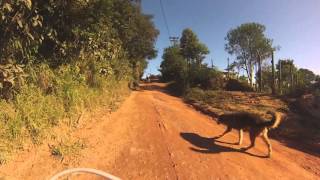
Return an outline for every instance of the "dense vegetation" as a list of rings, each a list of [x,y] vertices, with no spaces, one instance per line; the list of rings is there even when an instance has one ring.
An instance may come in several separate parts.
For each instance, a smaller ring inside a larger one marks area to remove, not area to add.
[[[187,92],[189,88],[198,87],[208,90],[215,90],[224,89],[230,91],[247,91],[272,92],[273,94],[288,95],[300,95],[304,93],[317,91],[317,84],[319,84],[319,76],[317,76],[311,71],[307,69],[300,69],[295,66],[293,60],[279,60],[276,65],[273,56],[274,52],[281,48],[273,46],[272,40],[265,36],[266,27],[257,23],[245,23],[236,28],[229,31],[226,37],[226,42],[225,49],[235,60],[229,64],[224,73],[213,66],[209,67],[207,64],[203,63],[204,58],[209,52],[208,48],[198,40],[196,34],[189,29],[184,30],[179,43],[169,47],[164,50],[163,59],[160,70],[164,81],[174,81],[176,89],[181,93]]]
[[[65,121],[70,125],[75,125],[81,112],[86,108],[92,108],[101,104],[112,108],[114,104],[120,97],[128,92],[128,83],[132,86],[139,80],[147,64],[147,60],[157,56],[154,44],[159,32],[153,25],[152,16],[143,14],[140,8],[134,1],[122,0],[71,0],[67,1],[63,0],[49,1],[40,0],[34,1],[26,0],[18,1],[0,1],[0,8],[0,140],[1,144],[0,151],[0,162],[4,161],[6,155],[9,151],[22,144],[26,140],[31,139],[35,143],[40,143],[52,127]]]
[[[222,86],[222,72],[218,71],[215,67],[208,67],[208,65],[203,63],[203,61],[209,52],[208,48],[204,44],[200,42],[195,33],[190,29],[186,29],[182,32],[182,36],[180,40],[180,43],[169,47],[164,50],[163,60],[160,66],[160,70],[162,77],[164,81],[175,81],[174,88],[179,93],[183,93],[191,87],[199,86],[205,89],[220,89]]]

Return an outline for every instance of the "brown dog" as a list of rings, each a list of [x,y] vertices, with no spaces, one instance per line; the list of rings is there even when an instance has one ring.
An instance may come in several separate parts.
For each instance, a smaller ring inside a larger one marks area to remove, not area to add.
[[[218,123],[226,124],[227,128],[224,133],[214,139],[216,139],[222,137],[233,129],[235,129],[239,130],[239,138],[238,145],[242,145],[243,134],[243,130],[248,130],[249,132],[251,144],[247,147],[246,148],[242,148],[243,150],[247,150],[255,146],[255,140],[257,136],[262,135],[262,137],[264,141],[268,146],[268,157],[271,157],[272,151],[272,147],[269,139],[267,134],[269,129],[276,128],[280,122],[281,118],[280,114],[279,114],[275,112],[268,111],[267,114],[271,115],[273,117],[269,120],[264,118],[260,115],[252,113],[246,112],[239,112],[224,114],[219,116],[218,119]]]

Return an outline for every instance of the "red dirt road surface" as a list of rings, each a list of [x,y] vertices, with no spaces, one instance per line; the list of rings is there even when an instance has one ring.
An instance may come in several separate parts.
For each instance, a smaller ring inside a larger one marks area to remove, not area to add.
[[[264,158],[267,153],[267,147],[259,137],[257,141],[256,147],[245,152],[239,151],[240,147],[233,144],[238,140],[237,132],[229,133],[218,141],[211,138],[224,132],[225,126],[216,124],[211,118],[196,111],[185,103],[179,98],[171,96],[163,91],[163,84],[157,83],[152,83],[144,86],[143,90],[133,92],[116,112],[109,115],[106,110],[94,116],[94,120],[77,130],[73,135],[86,140],[86,148],[81,151],[81,155],[76,162],[67,164],[60,161],[50,155],[47,144],[29,151],[20,153],[16,158],[7,164],[0,167],[0,176],[9,179],[47,179],[64,169],[75,167],[87,167],[94,168],[108,172],[123,179],[179,179],[183,180],[196,179],[202,180],[209,179],[314,179],[320,179],[320,158],[285,146],[280,142],[272,140],[273,150],[273,158]],[[249,140],[245,133],[243,146],[248,146]],[[95,177],[90,175],[90,179]]]

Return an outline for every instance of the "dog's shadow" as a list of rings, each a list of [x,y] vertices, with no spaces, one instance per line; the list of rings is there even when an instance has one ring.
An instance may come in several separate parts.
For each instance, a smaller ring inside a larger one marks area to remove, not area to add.
[[[191,147],[190,148],[191,150],[196,152],[208,154],[212,153],[231,152],[238,152],[246,154],[252,156],[262,158],[267,158],[267,156],[256,155],[240,149],[236,149],[231,147],[221,145],[216,143],[217,142],[227,144],[235,144],[221,141],[219,141],[214,138],[203,137],[197,134],[193,133],[188,133],[182,132],[184,133],[180,133],[180,135],[183,139],[187,141],[196,147],[197,148]]]

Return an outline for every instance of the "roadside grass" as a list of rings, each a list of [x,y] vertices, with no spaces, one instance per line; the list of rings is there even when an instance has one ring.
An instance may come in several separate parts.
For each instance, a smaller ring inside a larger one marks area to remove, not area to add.
[[[81,140],[73,140],[68,139],[60,141],[56,144],[52,145],[49,145],[50,152],[52,156],[56,157],[62,161],[71,161],[77,158],[81,155],[81,151],[86,147],[85,143]]]
[[[125,78],[121,80],[116,79],[114,75],[103,76],[96,72],[90,72],[90,70],[80,71],[77,65],[67,65],[55,70],[50,69],[47,65],[42,64],[36,67],[27,67],[28,75],[26,82],[17,92],[14,100],[8,102],[0,99],[0,164],[7,162],[10,158],[13,152],[18,149],[23,149],[23,144],[30,142],[37,145],[41,144],[50,137],[52,128],[66,124],[71,130],[77,127],[81,114],[86,110],[90,111],[99,107],[102,107],[113,111],[117,109],[122,99],[130,93],[128,86],[128,79]],[[76,153],[73,149],[79,149],[80,145],[76,143],[62,142],[54,148],[57,154],[64,156]],[[89,73],[91,78],[87,77]]]

